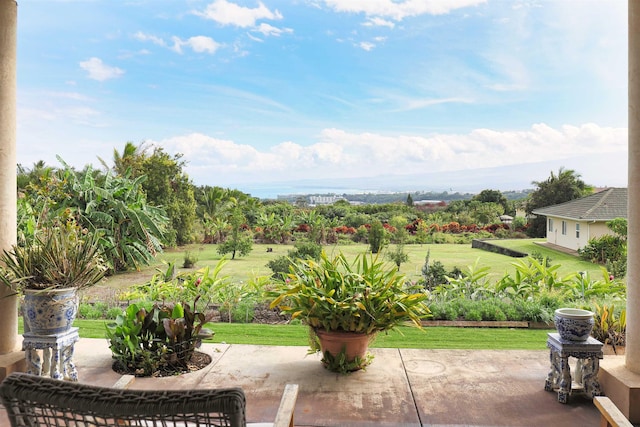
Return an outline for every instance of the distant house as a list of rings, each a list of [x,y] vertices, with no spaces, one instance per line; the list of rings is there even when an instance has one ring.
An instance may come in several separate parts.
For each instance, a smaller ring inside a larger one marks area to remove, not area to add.
[[[325,205],[329,205],[341,200],[347,200],[343,196],[331,195],[314,195],[309,197],[309,202],[310,206]]]
[[[627,188],[608,188],[588,196],[563,203],[534,210],[532,214],[545,216],[547,220],[547,242],[573,250],[577,250],[585,246],[589,240],[607,234],[613,234],[606,226],[606,222],[616,218],[627,218]]]

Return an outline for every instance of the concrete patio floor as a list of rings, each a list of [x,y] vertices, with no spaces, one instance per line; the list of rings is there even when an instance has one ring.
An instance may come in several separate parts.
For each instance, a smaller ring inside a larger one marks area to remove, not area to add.
[[[295,426],[576,426],[599,426],[600,415],[590,399],[574,392],[567,404],[558,404],[555,393],[544,391],[544,384],[549,368],[549,351],[529,351],[373,349],[374,361],[366,370],[344,375],[330,373],[322,367],[318,356],[306,354],[307,347],[280,347],[245,345],[205,344],[201,350],[211,355],[214,361],[203,370],[175,377],[155,378],[137,378],[131,388],[150,389],[178,389],[238,386],[243,388],[247,397],[247,416],[249,422],[266,422],[274,419],[282,392],[286,383],[297,383],[299,388],[295,417]],[[106,339],[81,339],[76,346],[75,359],[80,382],[104,386],[113,385],[119,377],[111,368],[111,356]],[[0,411],[0,425],[6,425],[6,415]]]

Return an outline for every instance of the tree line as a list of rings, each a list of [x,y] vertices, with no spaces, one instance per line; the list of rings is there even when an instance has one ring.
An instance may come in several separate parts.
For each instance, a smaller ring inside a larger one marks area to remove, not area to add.
[[[532,183],[536,188],[521,199],[514,199],[497,190],[488,189],[464,199],[452,200],[442,206],[416,206],[410,194],[404,200],[387,203],[353,205],[345,200],[329,205],[311,206],[286,200],[261,200],[237,189],[195,185],[184,171],[186,164],[181,154],[169,154],[162,148],[127,142],[121,152],[114,148],[112,163],[99,158],[100,168],[89,165],[78,171],[59,157],[60,167],[49,166],[41,161],[28,168],[18,164],[18,243],[28,241],[41,229],[72,219],[88,233],[98,233],[103,251],[111,266],[112,272],[134,269],[152,262],[156,254],[164,248],[194,243],[217,244],[220,254],[245,255],[250,251],[254,242],[282,244],[302,239],[317,244],[336,243],[342,240],[366,242],[372,238],[372,226],[380,243],[390,242],[398,244],[413,243],[461,242],[470,236],[479,234],[504,236],[514,233],[535,237],[544,237],[545,226],[544,218],[516,217],[516,209],[520,208],[529,213],[537,208],[564,202],[590,193],[593,189],[584,183],[575,171],[561,169],[546,180]],[[500,220],[501,214],[515,217],[512,223],[507,225]]]

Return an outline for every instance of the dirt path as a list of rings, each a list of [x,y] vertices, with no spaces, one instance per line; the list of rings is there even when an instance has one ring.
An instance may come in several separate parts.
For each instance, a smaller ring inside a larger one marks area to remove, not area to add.
[[[100,301],[107,302],[117,300],[120,292],[127,290],[130,286],[144,283],[150,279],[156,272],[155,267],[149,267],[140,271],[121,273],[107,278],[102,282],[87,289],[81,291],[81,301],[87,301],[91,302]]]

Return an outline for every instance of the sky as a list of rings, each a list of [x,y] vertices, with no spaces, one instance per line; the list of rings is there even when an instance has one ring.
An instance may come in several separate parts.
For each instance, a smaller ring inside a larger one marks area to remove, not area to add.
[[[74,167],[113,165],[114,149],[121,153],[127,141],[181,155],[193,184],[236,188],[258,197],[311,192],[437,191],[520,190],[562,168],[575,170],[588,185],[627,187],[628,104],[627,99],[627,2],[619,0],[524,1],[500,0],[20,0],[18,10],[17,162],[28,169],[38,161],[61,167],[58,157]]]

